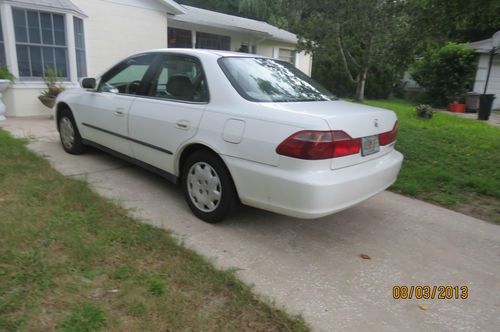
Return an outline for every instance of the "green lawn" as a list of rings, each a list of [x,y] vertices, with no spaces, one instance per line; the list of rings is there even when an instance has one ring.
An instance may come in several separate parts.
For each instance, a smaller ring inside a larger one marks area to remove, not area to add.
[[[411,103],[399,100],[389,100],[387,101],[367,101],[366,104],[394,110],[398,116],[400,124],[397,147],[405,156],[404,164],[398,180],[392,188],[393,191],[445,206],[475,216],[495,222],[500,224],[500,128],[478,121],[460,118],[448,114],[436,113],[431,121],[415,117],[414,107]]]
[[[164,331],[304,331],[309,330],[301,318],[293,317],[261,301],[229,271],[219,271],[198,255],[180,245],[165,231],[151,227],[128,217],[126,210],[97,195],[85,183],[64,177],[51,168],[47,161],[27,150],[23,142],[12,138],[5,132],[0,130],[0,331]]]

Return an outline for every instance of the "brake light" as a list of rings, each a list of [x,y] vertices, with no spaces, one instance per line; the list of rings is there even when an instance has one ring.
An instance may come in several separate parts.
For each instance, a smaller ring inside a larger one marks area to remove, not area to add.
[[[381,146],[389,145],[395,141],[396,141],[397,135],[399,129],[399,125],[397,120],[396,122],[393,129],[391,131],[383,133],[379,135],[379,141]]]
[[[319,160],[335,158],[359,153],[361,145],[360,139],[352,139],[349,135],[342,131],[300,131],[290,136],[279,145],[276,150],[277,154],[299,159],[312,160]]]

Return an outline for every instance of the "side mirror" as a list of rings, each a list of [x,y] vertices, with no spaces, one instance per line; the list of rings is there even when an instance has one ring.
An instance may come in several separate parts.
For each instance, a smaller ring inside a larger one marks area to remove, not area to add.
[[[83,78],[81,82],[81,84],[82,88],[86,89],[95,90],[96,88],[96,79],[94,78]]]

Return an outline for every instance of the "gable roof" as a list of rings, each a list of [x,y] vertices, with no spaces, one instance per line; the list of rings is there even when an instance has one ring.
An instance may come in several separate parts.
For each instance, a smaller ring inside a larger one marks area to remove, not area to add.
[[[232,15],[225,14],[185,5],[181,5],[185,10],[184,14],[169,16],[169,19],[180,22],[184,22],[206,26],[215,27],[227,30],[237,31],[260,35],[265,38],[290,43],[296,44],[298,40],[296,35],[288,31],[276,27],[265,22],[255,20]]]

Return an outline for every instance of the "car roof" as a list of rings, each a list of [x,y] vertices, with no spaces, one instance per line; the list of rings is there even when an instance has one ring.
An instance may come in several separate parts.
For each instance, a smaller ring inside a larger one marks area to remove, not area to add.
[[[162,49],[157,49],[144,51],[137,54],[152,53],[180,53],[190,55],[196,55],[200,56],[207,55],[214,55],[218,57],[248,57],[265,58],[269,58],[261,55],[246,53],[234,52],[221,50],[201,49],[177,48],[164,48]]]

